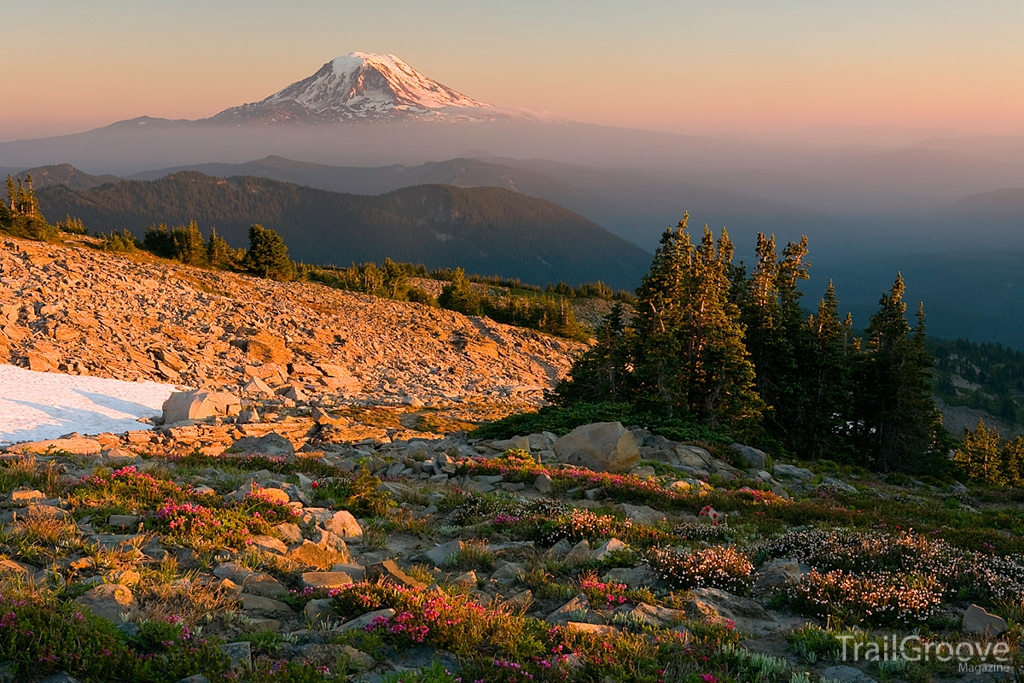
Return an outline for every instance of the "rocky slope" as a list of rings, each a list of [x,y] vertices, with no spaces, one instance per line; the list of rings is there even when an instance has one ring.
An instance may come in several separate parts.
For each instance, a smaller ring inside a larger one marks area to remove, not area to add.
[[[84,241],[55,246],[7,238],[0,245],[0,359],[35,369],[127,379],[169,381],[195,387],[239,389],[252,376],[269,380],[274,389],[286,385],[323,400],[357,400],[419,406],[442,406],[474,399],[510,408],[537,403],[546,387],[567,371],[579,344],[447,311],[349,293],[310,283],[277,283],[234,274],[190,268],[141,255],[129,257],[98,252]]]

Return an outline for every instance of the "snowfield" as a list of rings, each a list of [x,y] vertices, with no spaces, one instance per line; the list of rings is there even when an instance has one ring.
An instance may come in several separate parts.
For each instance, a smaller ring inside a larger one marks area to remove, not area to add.
[[[0,446],[23,441],[33,441],[56,438],[72,432],[91,434],[150,429],[150,425],[138,422],[141,417],[152,418],[161,415],[162,405],[169,395],[179,389],[175,385],[146,382],[128,382],[111,379],[30,371],[21,367],[0,364]]]

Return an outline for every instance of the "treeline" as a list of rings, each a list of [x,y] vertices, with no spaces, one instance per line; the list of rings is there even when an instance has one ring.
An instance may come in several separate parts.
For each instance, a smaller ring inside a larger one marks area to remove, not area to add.
[[[525,296],[515,294],[510,290],[504,293],[494,293],[486,287],[475,286],[489,280],[492,286],[508,286],[494,284],[496,279],[467,275],[462,268],[428,271],[425,266],[401,263],[386,259],[382,267],[372,263],[351,266],[347,268],[329,268],[305,265],[298,267],[302,277],[334,287],[383,297],[441,307],[468,315],[484,315],[498,322],[532,329],[559,336],[581,340],[589,339],[589,333],[577,323],[572,307],[564,296],[544,294]],[[445,283],[437,299],[428,292],[411,284],[410,279],[416,277],[438,280]]]
[[[905,320],[904,283],[898,275],[890,292],[884,294],[862,337],[855,333],[851,316],[841,317],[835,290],[831,283],[813,313],[803,310],[799,282],[808,278],[807,239],[788,244],[778,255],[774,238],[758,235],[756,262],[749,276],[743,263],[734,263],[734,247],[725,229],[716,241],[707,226],[699,243],[692,243],[685,217],[675,229],[667,230],[638,291],[633,321],[626,325],[621,305],[617,305],[597,332],[597,344],[575,362],[570,378],[559,383],[550,398],[563,408],[601,401],[624,402],[674,418],[689,419],[806,459],[828,458],[884,471],[935,472],[947,462],[951,443],[933,399],[930,382],[933,361],[925,346],[924,311],[919,309],[914,327]]]
[[[936,359],[935,393],[948,404],[980,409],[1011,423],[1024,424],[1024,410],[1021,406],[1020,398],[1024,393],[1024,353],[1007,348],[997,343],[977,343],[962,339],[952,340],[941,340],[929,339],[927,347]]]

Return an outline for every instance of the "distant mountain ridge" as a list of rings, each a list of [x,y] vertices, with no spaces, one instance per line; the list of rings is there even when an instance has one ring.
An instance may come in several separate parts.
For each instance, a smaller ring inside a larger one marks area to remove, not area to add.
[[[125,181],[78,191],[65,186],[45,187],[38,194],[43,214],[79,216],[91,230],[130,230],[140,238],[148,226],[160,223],[183,224],[194,218],[206,232],[213,225],[232,245],[245,246],[249,224],[260,223],[283,234],[293,258],[310,263],[347,265],[352,262],[393,260],[423,263],[430,267],[462,267],[471,272],[516,277],[535,284],[563,281],[573,284],[601,280],[616,288],[634,288],[650,264],[650,254],[582,217],[548,201],[495,187],[463,188],[441,185],[420,185],[374,196],[335,193],[263,178],[241,176],[224,179],[193,172],[181,172],[153,181]]]

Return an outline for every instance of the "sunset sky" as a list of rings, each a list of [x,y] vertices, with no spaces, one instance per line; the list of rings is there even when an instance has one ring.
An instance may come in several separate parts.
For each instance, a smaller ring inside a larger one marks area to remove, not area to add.
[[[564,119],[685,133],[758,135],[816,126],[888,126],[954,129],[968,133],[1023,134],[1024,126],[1024,3],[1016,1],[876,0],[677,1],[530,0],[496,3],[475,0],[346,2],[334,0],[295,0],[288,3],[257,0],[37,0],[7,5],[2,12],[6,35],[0,46],[4,69],[0,141],[75,132],[142,115],[167,118],[203,118],[240,103],[256,101],[310,74],[329,59],[354,50],[397,54],[423,73],[474,98],[505,107],[520,107]]]

